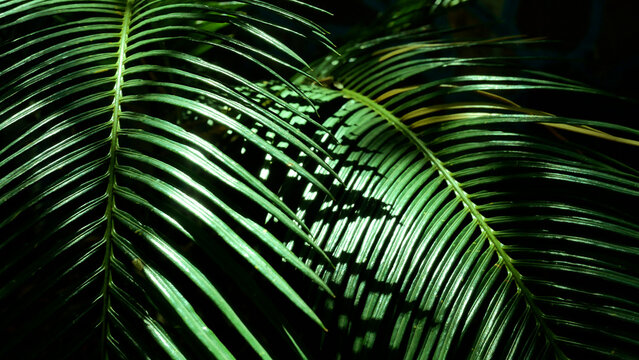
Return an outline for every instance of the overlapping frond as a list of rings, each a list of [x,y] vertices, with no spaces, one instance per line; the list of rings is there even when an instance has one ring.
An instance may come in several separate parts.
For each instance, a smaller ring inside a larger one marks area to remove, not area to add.
[[[282,259],[330,293],[327,285],[258,222],[255,214],[268,213],[296,233],[299,241],[314,243],[305,225],[277,196],[214,142],[185,129],[203,124],[239,138],[292,169],[325,192],[322,182],[283,152],[252,131],[245,119],[259,123],[326,168],[319,145],[293,126],[233,89],[247,86],[278,105],[296,112],[291,106],[243,75],[243,67],[255,67],[289,85],[275,70],[284,67],[303,74],[307,64],[277,37],[277,32],[306,33],[328,43],[320,27],[286,9],[261,1],[189,1],[139,0],[52,1],[20,0],[1,2],[0,85],[0,229],[4,235],[0,245],[2,261],[0,291],[3,339],[0,358],[27,348],[23,358],[57,357],[150,358],[232,357],[238,352],[270,359],[272,350],[263,344],[288,338],[281,310],[288,309],[263,286],[251,286],[259,279],[269,283],[286,302],[321,326],[321,321],[268,259]],[[247,298],[245,306],[258,309],[240,314],[230,299]],[[266,20],[250,15],[255,9],[273,14]],[[285,19],[291,26],[281,27],[276,19]]]
[[[388,15],[387,36],[348,46],[314,66],[314,73],[279,35],[312,36],[321,43],[330,44],[321,27],[283,7],[316,9],[298,0],[185,1],[177,0],[15,0],[0,2],[0,231],[0,325],[3,335],[0,358],[22,350],[21,358],[286,358],[290,357],[439,359],[628,358],[639,352],[639,245],[638,211],[632,206],[639,196],[639,171],[622,160],[632,159],[639,141],[637,125],[622,117],[582,119],[518,94],[544,93],[557,98],[578,94],[588,101],[609,96],[579,83],[539,72],[515,70],[509,47],[538,41],[513,37],[475,41],[445,41],[421,28],[396,34],[414,23],[416,9],[454,6],[465,1],[400,2],[403,11]],[[248,67],[276,80],[265,85],[245,74]],[[298,290],[308,282],[317,302],[310,307]],[[607,144],[624,147],[629,155],[613,158]],[[281,74],[299,73],[293,82]]]
[[[639,195],[638,172],[603,153],[582,146],[595,137],[626,145],[631,153],[639,133],[621,119],[587,120],[564,117],[525,108],[507,98],[521,90],[549,90],[560,96],[598,93],[582,85],[538,73],[509,73],[506,58],[495,55],[472,58],[456,56],[447,51],[486,44],[501,45],[520,41],[511,39],[476,42],[424,41],[421,34],[412,42],[401,36],[350,47],[341,59],[331,59],[315,68],[332,81],[329,88],[308,85],[321,110],[329,111],[325,124],[341,142],[332,146],[333,165],[347,186],[345,190],[333,189],[337,200],[316,201],[322,195],[312,188],[300,193],[284,185],[281,195],[293,203],[302,202],[297,213],[308,223],[318,242],[335,263],[336,270],[319,264],[316,271],[343,298],[318,300],[318,309],[333,318],[326,325],[337,328],[322,343],[323,356],[403,358],[407,359],[572,358],[629,358],[639,350],[636,334],[639,330],[639,275],[636,264],[639,259],[637,212],[632,206]],[[580,143],[568,142],[562,134],[585,134]],[[489,75],[467,74],[466,68],[483,69]]]

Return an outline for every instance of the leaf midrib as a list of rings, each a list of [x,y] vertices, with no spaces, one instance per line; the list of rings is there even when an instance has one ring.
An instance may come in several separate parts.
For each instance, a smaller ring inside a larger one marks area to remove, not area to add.
[[[478,224],[484,234],[511,276],[526,302],[532,311],[546,338],[551,345],[555,353],[557,359],[567,359],[567,357],[559,347],[556,341],[556,337],[545,321],[545,316],[537,305],[534,300],[534,296],[523,282],[521,275],[514,265],[511,258],[505,251],[501,242],[496,238],[494,231],[486,221],[485,218],[478,209],[477,206],[471,199],[451,173],[431,150],[419,139],[415,133],[398,118],[384,107],[368,97],[358,92],[345,88],[340,91],[345,97],[350,98],[360,103],[373,110],[385,119],[391,124],[403,135],[411,141],[437,169],[439,173],[446,181],[470,213],[472,217]]]
[[[104,283],[102,288],[103,306],[101,318],[102,330],[101,328],[100,357],[104,359],[108,358],[108,354],[106,349],[110,332],[107,319],[111,305],[110,302],[110,289],[112,280],[111,269],[111,264],[113,256],[113,240],[114,222],[113,211],[115,207],[114,191],[116,186],[115,169],[117,164],[116,153],[119,146],[117,136],[120,129],[120,123],[122,91],[128,38],[134,0],[127,0],[123,16],[118,48],[118,58],[116,64],[116,72],[114,78],[115,82],[113,90],[113,101],[111,105],[113,108],[112,116],[110,120],[111,124],[109,157],[107,194],[107,204],[104,216],[107,222],[104,237],[106,249],[102,266],[104,273]]]

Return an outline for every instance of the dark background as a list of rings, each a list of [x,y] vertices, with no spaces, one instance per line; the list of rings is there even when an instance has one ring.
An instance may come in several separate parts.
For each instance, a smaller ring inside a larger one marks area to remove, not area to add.
[[[541,48],[522,50],[520,55],[533,55],[553,57],[557,60],[554,64],[528,64],[532,66],[540,66],[549,71],[561,71],[561,75],[586,82],[593,86],[639,99],[639,91],[635,85],[639,77],[637,66],[639,62],[639,1],[608,0],[471,0],[452,11],[441,12],[431,17],[426,14],[415,14],[415,26],[430,23],[440,28],[480,25],[473,32],[479,38],[520,34],[532,37],[540,36],[554,41]],[[333,17],[314,14],[310,17],[330,32],[330,39],[339,46],[354,38],[360,37],[373,27],[383,26],[384,19],[380,19],[380,14],[400,4],[399,0],[315,0],[311,3],[333,13]],[[314,59],[323,55],[323,49],[310,42],[306,42],[306,59]]]

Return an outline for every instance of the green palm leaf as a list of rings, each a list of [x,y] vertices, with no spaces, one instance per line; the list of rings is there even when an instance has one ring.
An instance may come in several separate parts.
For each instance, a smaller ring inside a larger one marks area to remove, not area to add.
[[[505,57],[460,58],[449,52],[454,49],[481,46],[482,42],[449,43],[427,39],[421,34],[413,38],[402,35],[356,45],[343,51],[344,59],[331,59],[316,66],[322,77],[333,77],[332,89],[309,85],[308,94],[329,112],[325,124],[341,142],[331,146],[336,170],[347,186],[346,190],[334,189],[336,200],[316,201],[318,191],[311,189],[299,193],[284,185],[282,196],[293,204],[301,203],[298,210],[337,267],[316,266],[319,274],[343,298],[319,300],[318,311],[323,311],[329,328],[336,328],[319,347],[324,357],[433,359],[454,358],[630,358],[639,351],[636,335],[639,330],[639,285],[636,210],[626,207],[639,196],[638,172],[601,153],[560,139],[544,128],[556,128],[628,144],[637,144],[638,130],[619,123],[560,117],[522,107],[503,97],[514,90],[544,90],[586,94],[599,93],[582,85],[541,74],[497,75],[464,75],[464,69],[478,66],[508,74]],[[453,76],[437,76],[436,69],[452,69]],[[519,40],[493,40],[492,45],[508,45]]]
[[[279,297],[323,328],[322,323],[270,259],[282,259],[330,293],[327,285],[259,222],[260,212],[271,214],[306,243],[315,246],[306,226],[273,192],[221,148],[179,126],[189,123],[212,123],[289,167],[323,191],[328,191],[314,175],[238,119],[242,116],[267,128],[332,173],[320,156],[322,148],[301,131],[233,89],[239,86],[249,87],[282,107],[296,110],[273,94],[249,81],[232,65],[234,60],[265,70],[285,82],[273,67],[282,66],[303,73],[306,63],[270,31],[283,28],[274,20],[265,21],[249,15],[253,8],[293,22],[290,32],[313,30],[318,40],[329,43],[318,26],[287,10],[259,1],[228,2],[23,0],[3,2],[0,7],[2,39],[0,107],[0,227],[3,233],[0,293],[3,333],[2,358],[26,348],[24,358],[55,357],[131,357],[180,359],[198,357],[232,358],[242,348],[234,338],[239,337],[261,358],[272,357],[263,342],[281,338],[297,351],[282,319],[288,305],[277,304]],[[248,319],[238,312],[232,299],[246,298],[260,320]],[[251,287],[254,275],[276,288],[275,295],[263,287]],[[233,200],[239,196],[262,210],[253,211]],[[231,28],[246,37],[235,38],[219,30]],[[226,322],[236,335],[228,335]]]

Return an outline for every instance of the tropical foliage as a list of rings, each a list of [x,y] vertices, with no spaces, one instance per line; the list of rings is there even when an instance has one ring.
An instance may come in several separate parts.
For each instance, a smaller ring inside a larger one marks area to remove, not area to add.
[[[615,148],[636,155],[639,128],[623,117],[581,119],[549,99],[561,98],[620,105],[628,101],[561,77],[524,69],[509,49],[537,44],[538,40],[515,37],[451,41],[449,32],[413,26],[418,8],[430,14],[461,2],[409,2],[382,20],[390,26],[362,33],[369,39],[354,41],[334,51],[323,29],[300,14],[320,14],[321,10],[301,1],[55,0],[13,0],[0,3],[0,80],[0,222],[2,358],[19,351],[21,358],[396,358],[415,359],[474,358],[631,358],[639,352],[639,225],[634,204],[639,196],[639,170],[616,156]],[[325,45],[329,55],[310,66],[286,43],[297,36]]]

